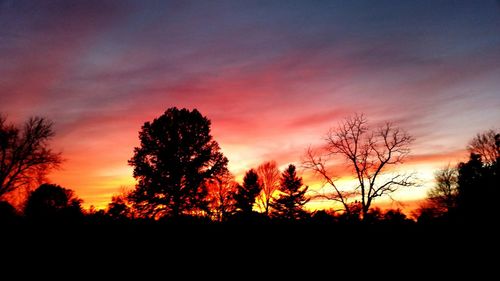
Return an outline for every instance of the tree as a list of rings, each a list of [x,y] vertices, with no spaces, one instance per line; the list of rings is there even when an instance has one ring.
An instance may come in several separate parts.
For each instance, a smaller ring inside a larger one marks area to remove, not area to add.
[[[412,220],[407,218],[405,214],[399,209],[390,209],[392,210],[387,210],[383,217],[383,222],[387,224],[397,224],[395,225],[402,224],[407,224],[413,222]]]
[[[498,220],[496,216],[498,209],[496,200],[500,195],[500,134],[490,129],[489,131],[479,134],[469,143],[468,150],[471,152],[469,160],[458,165],[458,191],[456,204],[460,219],[471,220],[477,221],[481,219],[490,220]]]
[[[244,177],[243,181],[243,185],[239,185],[237,188],[237,191],[234,198],[235,200],[235,206],[238,211],[243,214],[247,215],[252,213],[253,206],[255,202],[256,198],[261,191],[262,187],[259,181],[258,175],[253,168],[252,170],[247,171]]]
[[[24,187],[28,188],[43,181],[52,168],[58,167],[61,162],[61,157],[59,153],[55,153],[50,149],[48,144],[54,135],[53,127],[53,123],[42,117],[34,117],[29,119],[22,128],[6,122],[6,117],[0,114],[0,199],[12,192]]]
[[[436,218],[451,214],[456,210],[458,194],[458,170],[455,168],[448,165],[435,173],[435,186],[427,192],[427,198],[420,206],[417,211],[418,221]]]
[[[280,182],[280,172],[275,161],[268,161],[258,166],[257,171],[258,175],[262,182],[262,191],[258,197],[258,203],[264,211],[265,215],[268,215],[269,211],[270,203],[273,197],[273,193],[278,189]]]
[[[457,191],[457,169],[447,166],[437,172],[435,176],[436,186],[428,192],[428,196],[431,201],[440,209],[446,212],[448,212],[455,208],[456,203]]]
[[[472,219],[476,220],[481,219],[492,219],[499,220],[495,217],[498,212],[496,199],[500,196],[500,182],[499,163],[495,162],[491,164],[486,164],[482,162],[482,155],[471,154],[468,162],[460,163],[458,167],[458,184],[457,207],[459,214],[462,219]]]
[[[200,114],[198,110],[178,109],[174,107],[168,109],[164,114],[150,122],[146,122],[139,133],[140,145],[134,149],[134,155],[129,161],[129,165],[134,167],[133,175],[137,181],[136,187],[130,197],[135,209],[146,217],[158,218],[166,216],[174,217],[207,211],[208,206],[206,181],[226,172],[228,160],[220,151],[219,146],[210,133],[210,120]]]
[[[277,199],[272,202],[271,205],[274,210],[273,212],[275,216],[289,220],[294,220],[304,218],[307,213],[302,207],[310,200],[305,197],[308,187],[303,187],[302,178],[299,178],[296,173],[296,168],[294,165],[290,164],[286,170],[282,173],[280,182],[279,191],[280,193]]]
[[[235,212],[235,200],[234,198],[238,184],[234,180],[232,175],[228,171],[226,173],[219,175],[212,180],[208,182],[208,195],[210,204],[209,206],[215,220],[220,221],[224,221],[227,217]]]
[[[114,196],[113,196],[111,201],[108,205],[106,212],[106,214],[110,217],[114,219],[123,219],[130,218],[132,213],[131,212],[130,206],[128,204],[128,200],[127,196],[120,195],[116,195]]]
[[[76,196],[72,190],[64,188],[58,185],[50,184],[43,184],[32,192],[30,194],[27,201],[24,212],[27,217],[37,219],[63,219],[68,220],[77,219],[82,216],[82,211],[81,204],[83,201]]]
[[[476,135],[469,143],[467,149],[471,154],[475,154],[480,156],[483,163],[490,165],[496,162],[500,155],[500,133],[498,133],[493,130],[489,130],[482,133]]]
[[[310,169],[323,178],[328,185],[334,190],[331,196],[325,195],[328,199],[334,200],[342,204],[344,210],[348,215],[351,211],[349,203],[352,199],[360,200],[362,208],[362,216],[366,216],[374,199],[383,196],[389,196],[399,188],[415,185],[412,180],[413,176],[400,173],[388,173],[391,168],[403,163],[410,151],[409,147],[413,139],[408,133],[388,122],[381,126],[372,130],[368,125],[367,119],[362,115],[357,115],[344,119],[338,127],[329,131],[326,137],[326,143],[319,155],[311,149],[308,150],[304,163],[305,167]],[[338,156],[344,158],[351,169],[357,182],[357,186],[352,190],[346,190],[337,185],[338,178],[331,170],[329,161]]]

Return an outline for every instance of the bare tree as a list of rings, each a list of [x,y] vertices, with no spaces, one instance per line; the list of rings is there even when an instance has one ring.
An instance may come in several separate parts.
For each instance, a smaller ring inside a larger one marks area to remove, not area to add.
[[[336,182],[338,179],[338,177],[332,174],[329,168],[327,168],[327,161],[328,155],[319,154],[319,153],[308,147],[303,165],[306,169],[310,169],[317,175],[323,179],[325,185],[329,186],[333,188],[333,192],[329,194],[327,193],[322,193],[312,197],[326,199],[338,202],[342,205],[344,211],[349,215],[351,212],[351,205],[348,200],[355,195],[355,192],[342,190],[337,186]]]
[[[61,157],[59,153],[54,153],[49,147],[48,142],[54,136],[53,123],[42,117],[34,117],[29,119],[22,128],[6,122],[6,117],[0,114],[0,199],[10,193],[23,187],[30,187],[38,184],[44,181],[46,176],[51,169],[59,166],[61,162]]]
[[[390,168],[402,163],[410,152],[409,147],[413,139],[408,133],[388,122],[378,128],[370,129],[366,118],[362,114],[347,118],[340,123],[338,127],[329,131],[325,139],[326,143],[322,151],[316,154],[311,148],[307,152],[304,166],[310,169],[323,178],[326,184],[333,188],[333,193],[328,198],[341,203],[346,213],[350,214],[350,201],[359,200],[362,207],[362,216],[366,216],[374,199],[385,195],[389,196],[400,187],[414,186],[412,174],[394,173],[388,173]],[[354,190],[344,190],[337,185],[338,176],[330,169],[329,161],[339,156],[345,159],[358,183]]]
[[[456,207],[457,198],[458,192],[458,173],[457,169],[452,167],[448,165],[448,166],[443,168],[436,172],[435,179],[436,184],[427,194],[429,206],[435,209],[440,213],[449,212]]]
[[[481,156],[481,160],[486,164],[491,164],[495,162],[500,156],[500,133],[496,132],[493,130],[489,130],[482,133],[476,135],[470,142],[467,148],[470,153],[473,153]]]
[[[257,199],[258,205],[263,209],[265,214],[268,215],[269,211],[270,203],[273,197],[273,193],[279,188],[280,182],[280,172],[275,161],[268,161],[258,166],[257,171],[258,175],[262,182],[262,190]]]
[[[226,219],[228,215],[230,215],[235,212],[234,200],[234,196],[238,184],[234,181],[234,177],[228,172],[223,174],[216,177],[208,182],[208,191],[209,209],[210,209],[214,219],[218,221],[222,221]]]

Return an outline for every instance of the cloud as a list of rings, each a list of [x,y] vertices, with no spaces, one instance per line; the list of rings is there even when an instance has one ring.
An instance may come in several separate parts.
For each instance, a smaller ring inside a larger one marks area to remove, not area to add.
[[[408,157],[406,163],[411,165],[418,164],[427,164],[425,165],[439,164],[445,166],[447,162],[452,164],[461,161],[465,161],[468,156],[466,151],[464,149],[460,150],[444,152],[438,151],[432,154],[413,154]]]
[[[0,72],[0,110],[19,120],[35,114],[48,116],[56,122],[56,147],[64,152],[66,170],[54,174],[53,179],[77,190],[84,198],[98,198],[120,180],[129,183],[132,178],[126,162],[137,142],[137,133],[143,123],[158,116],[171,106],[197,108],[212,121],[213,134],[230,160],[230,166],[236,174],[273,158],[281,164],[298,163],[307,147],[319,145],[325,133],[343,117],[362,112],[375,124],[388,120],[394,121],[416,138],[409,164],[420,165],[454,161],[472,134],[500,123],[498,89],[499,62],[498,15],[479,4],[463,1],[454,6],[447,3],[393,3],[388,6],[367,1],[340,4],[335,2],[292,2],[284,7],[275,3],[233,2],[185,2],[87,1],[72,3],[65,1],[35,2],[7,1],[0,4]],[[107,175],[109,168],[117,173]]]
[[[15,108],[28,108],[32,111],[37,111],[41,105],[50,101],[58,87],[67,77],[78,60],[102,30],[104,26],[111,24],[114,17],[120,15],[118,7],[96,1],[88,1],[73,3],[61,1],[41,2],[9,1],[4,4],[0,12],[0,24],[8,31],[7,36],[0,30],[0,38],[5,39],[0,46],[0,54],[2,54],[2,66],[0,66],[0,89],[4,94],[0,96],[0,102],[7,104]]]

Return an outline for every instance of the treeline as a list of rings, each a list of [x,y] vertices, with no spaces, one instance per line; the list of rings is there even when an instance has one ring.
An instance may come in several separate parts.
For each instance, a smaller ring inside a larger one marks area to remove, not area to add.
[[[135,223],[185,222],[194,223],[287,223],[407,225],[416,223],[427,224],[498,220],[495,200],[499,192],[500,134],[492,130],[476,136],[469,145],[470,160],[455,167],[448,167],[436,173],[436,186],[429,191],[428,198],[411,220],[400,209],[383,211],[371,205],[376,198],[389,195],[402,187],[415,187],[415,175],[395,173],[393,167],[402,164],[408,155],[413,138],[402,129],[389,122],[372,129],[363,114],[347,118],[329,131],[324,146],[316,150],[308,149],[302,166],[316,174],[324,183],[324,190],[310,191],[297,174],[297,167],[291,163],[281,172],[276,162],[270,161],[246,172],[242,182],[237,182],[227,168],[228,162],[210,132],[211,121],[196,110],[178,109],[174,107],[152,121],[144,123],[139,133],[140,145],[134,149],[134,155],[129,161],[137,183],[134,189],[113,197],[106,210],[83,210],[81,200],[70,189],[47,183],[45,178],[49,171],[61,164],[61,155],[50,150],[49,142],[54,135],[51,122],[43,118],[31,118],[21,127],[6,123],[6,116],[0,116],[0,222]],[[359,184],[350,190],[338,184],[338,173],[330,162],[343,158]],[[304,207],[307,202],[318,199],[331,200],[339,207],[334,210],[310,211]],[[30,190],[21,206],[16,209],[8,202],[22,195],[22,190]]]
[[[497,200],[500,194],[500,133],[493,130],[489,130],[476,136],[469,144],[467,148],[470,154],[469,158],[467,162],[462,162],[455,166],[448,166],[436,172],[435,180],[436,184],[428,193],[428,198],[422,205],[418,211],[418,221],[423,222],[492,222],[498,223],[500,217]]]

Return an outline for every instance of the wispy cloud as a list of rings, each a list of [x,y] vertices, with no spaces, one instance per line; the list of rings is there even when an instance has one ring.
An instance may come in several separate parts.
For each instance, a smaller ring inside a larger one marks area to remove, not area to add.
[[[355,112],[364,112],[373,123],[389,120],[395,121],[416,137],[411,163],[418,164],[447,162],[454,159],[473,133],[496,126],[500,121],[499,105],[500,16],[494,2],[448,1],[386,1],[326,2],[290,1],[286,5],[276,2],[219,1],[215,2],[98,1],[66,2],[2,1],[0,7],[0,76],[0,110],[19,120],[36,113],[55,119],[57,132],[56,147],[62,149],[66,158],[65,169],[53,175],[53,180],[74,190],[90,203],[101,205],[105,203],[104,195],[121,181],[129,184],[132,180],[127,162],[137,141],[137,132],[143,123],[156,117],[172,106],[197,108],[212,120],[214,135],[231,161],[230,168],[238,174],[266,160],[275,159],[281,164],[298,163],[308,145],[319,146],[325,133],[342,118]]]

